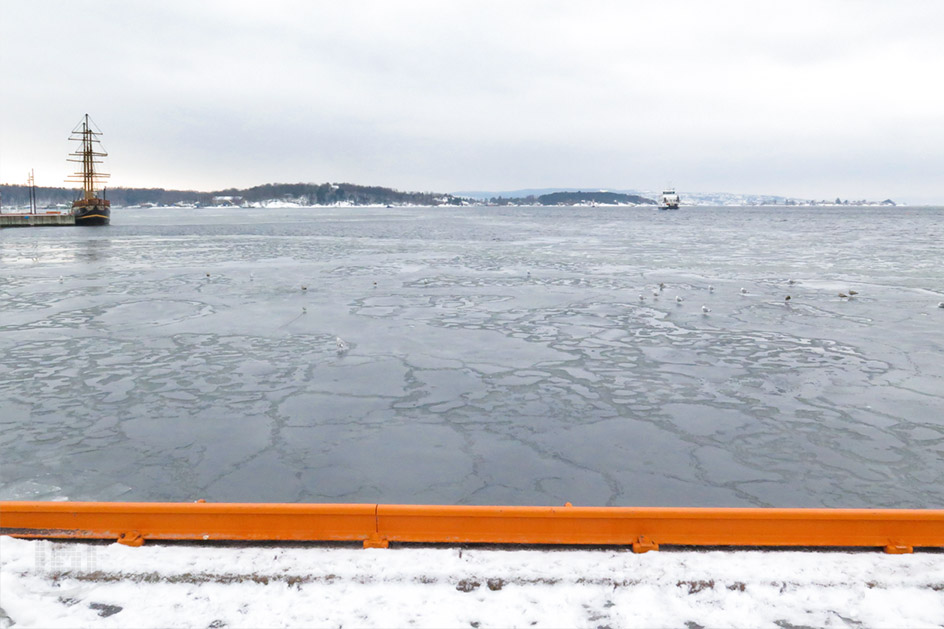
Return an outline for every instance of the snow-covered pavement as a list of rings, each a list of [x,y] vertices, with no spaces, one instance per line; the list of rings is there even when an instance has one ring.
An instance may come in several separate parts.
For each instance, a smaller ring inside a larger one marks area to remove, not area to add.
[[[877,552],[725,551],[666,550],[638,555],[616,549],[497,549],[445,547],[405,547],[371,551],[349,546],[297,545],[158,545],[130,548],[118,545],[20,540],[0,537],[0,627],[303,627],[781,627],[809,626],[944,627],[944,554],[937,551],[895,556]]]

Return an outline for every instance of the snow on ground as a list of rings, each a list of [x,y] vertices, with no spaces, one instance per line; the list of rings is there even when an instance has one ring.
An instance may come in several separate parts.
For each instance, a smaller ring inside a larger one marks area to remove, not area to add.
[[[894,556],[878,552],[734,551],[666,550],[638,555],[619,549],[500,549],[445,547],[405,547],[377,550],[321,545],[236,545],[148,544],[138,549],[118,545],[20,540],[2,536],[0,550],[0,627],[270,627],[274,626],[315,627],[725,627],[944,627],[944,554],[936,551]]]

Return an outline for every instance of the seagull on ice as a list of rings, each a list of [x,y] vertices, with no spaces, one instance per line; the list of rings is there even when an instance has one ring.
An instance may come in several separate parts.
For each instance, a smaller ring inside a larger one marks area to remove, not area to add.
[[[645,301],[644,295],[640,294],[638,296],[639,301],[641,302]]]
[[[683,300],[680,296],[676,296],[676,298],[675,298],[677,303],[682,303],[683,301]]]
[[[664,282],[660,282],[659,285],[659,290],[662,291],[665,287],[665,286]]]
[[[702,308],[702,312],[706,314],[711,312],[710,308],[706,307],[708,306],[703,305]]]
[[[748,293],[747,289],[742,287],[740,290],[741,295],[742,294],[746,294]]]
[[[714,290],[714,289],[713,285],[709,285],[708,288],[709,292],[713,292]]]
[[[210,278],[210,273],[208,272],[206,272],[206,278]]]
[[[249,277],[250,281],[254,281],[254,273],[250,272]]]
[[[59,284],[60,283],[63,283],[64,279],[64,277],[60,275],[58,279]]]
[[[939,302],[938,306],[936,307],[944,309],[944,302]]]
[[[838,292],[838,297],[845,299],[849,297],[850,296],[846,294],[841,292],[839,294]]]
[[[341,339],[340,337],[336,337],[337,354],[341,355],[347,352],[349,348],[346,342]]]
[[[302,306],[304,307],[302,307],[302,312],[305,313],[307,313],[307,307]]]
[[[848,294],[851,296],[857,295],[858,293],[857,291],[849,289]]]
[[[307,291],[307,285],[301,285],[301,290],[303,291]]]

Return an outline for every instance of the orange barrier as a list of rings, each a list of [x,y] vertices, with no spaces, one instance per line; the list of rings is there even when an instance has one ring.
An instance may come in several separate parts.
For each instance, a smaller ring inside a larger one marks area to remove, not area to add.
[[[926,510],[695,508],[545,507],[455,507],[378,505],[378,532],[386,540],[405,542],[466,542],[544,544],[605,544],[632,545],[635,551],[657,550],[659,545],[883,547],[890,552],[910,552],[913,547],[944,547],[944,510]]]
[[[20,537],[95,539],[114,539],[129,545],[140,545],[146,539],[156,540],[341,541],[362,541],[376,528],[376,504],[297,504],[171,503],[25,502],[0,502],[0,533]]]
[[[636,552],[658,549],[659,545],[756,546],[882,547],[888,552],[911,552],[914,547],[944,547],[944,510],[695,508],[563,507],[375,505],[367,504],[98,503],[43,502],[0,502],[0,533],[20,537],[93,539],[114,539],[132,546],[148,540],[361,541],[365,547],[386,547],[389,542],[597,545],[631,545]]]

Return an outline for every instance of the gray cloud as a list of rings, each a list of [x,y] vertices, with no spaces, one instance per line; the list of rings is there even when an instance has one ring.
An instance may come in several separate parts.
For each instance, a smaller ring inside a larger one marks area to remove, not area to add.
[[[498,2],[208,3],[42,2],[9,0],[0,4],[0,59],[3,81],[0,180],[17,183],[35,165],[39,182],[54,185],[66,176],[67,131],[86,110],[103,126],[115,185],[215,188],[275,181],[341,180],[426,190],[493,189],[551,186],[655,188],[672,179],[681,189],[721,190],[823,197],[889,196],[914,202],[943,200],[939,172],[944,172],[944,91],[937,76],[944,64],[944,45],[937,31],[944,22],[944,4],[933,2],[804,2],[516,3]]]

